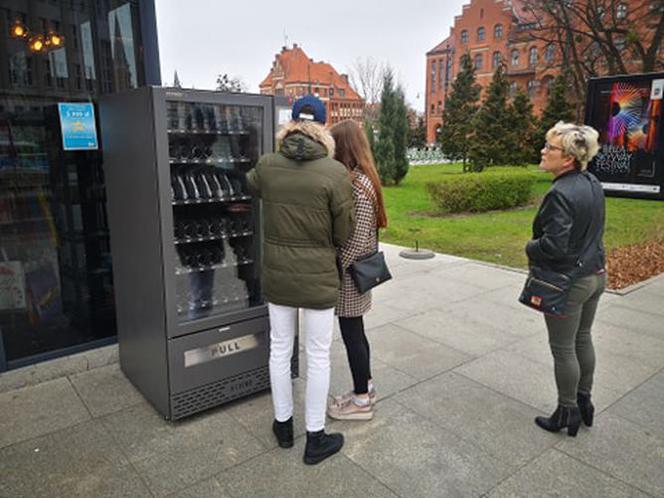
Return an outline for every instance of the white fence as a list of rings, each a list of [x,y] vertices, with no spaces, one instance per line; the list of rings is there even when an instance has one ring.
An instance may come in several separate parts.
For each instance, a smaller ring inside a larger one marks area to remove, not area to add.
[[[407,155],[410,165],[421,165],[445,163],[450,162],[450,161],[446,159],[440,148],[434,147],[427,147],[423,148],[412,148],[407,150]]]

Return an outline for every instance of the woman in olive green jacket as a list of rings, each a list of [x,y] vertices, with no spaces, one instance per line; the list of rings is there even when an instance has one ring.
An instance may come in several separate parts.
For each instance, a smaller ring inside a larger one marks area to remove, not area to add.
[[[340,285],[340,277],[336,262],[336,247],[341,246],[350,236],[354,228],[354,211],[352,186],[345,167],[334,159],[334,141],[323,125],[325,121],[325,107],[319,99],[309,95],[294,103],[292,120],[277,135],[277,152],[263,156],[247,177],[249,187],[263,201],[263,283],[270,316],[270,376],[275,416],[273,431],[280,447],[291,447],[293,443],[293,404],[290,368],[298,309],[302,309],[302,327],[307,358],[305,424],[308,433],[303,462],[314,465],[337,452],[343,446],[343,436],[339,434],[325,434],[324,427],[330,372],[329,352],[332,339],[334,312]]]

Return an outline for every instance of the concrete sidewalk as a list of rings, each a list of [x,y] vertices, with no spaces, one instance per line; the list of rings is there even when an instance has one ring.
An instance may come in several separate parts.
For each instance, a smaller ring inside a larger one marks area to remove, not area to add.
[[[271,433],[272,410],[268,392],[245,399],[173,425],[165,422],[138,394],[120,372],[111,347],[93,361],[85,355],[0,375],[0,445],[0,497],[100,497],[104,496],[251,497],[335,497],[560,496],[587,497],[664,496],[664,275],[624,295],[604,294],[593,333],[597,355],[596,384],[593,395],[598,411],[593,429],[582,428],[577,438],[547,433],[534,425],[533,417],[554,410],[556,397],[551,360],[542,316],[515,301],[525,278],[522,273],[440,254],[427,262],[399,259],[399,247],[384,246],[395,279],[374,291],[374,308],[366,320],[372,351],[372,368],[379,399],[373,422],[328,422],[328,430],[341,430],[347,439],[341,454],[311,468],[302,464],[304,378],[295,379],[297,441],[293,450],[278,449]],[[332,349],[332,393],[344,392],[352,385],[342,344],[337,333]]]

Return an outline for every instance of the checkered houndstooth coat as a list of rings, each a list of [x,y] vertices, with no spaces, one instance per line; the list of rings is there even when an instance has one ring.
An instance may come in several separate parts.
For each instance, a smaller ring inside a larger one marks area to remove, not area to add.
[[[371,290],[361,295],[356,287],[348,270],[349,266],[358,259],[375,251],[377,242],[376,221],[374,202],[376,195],[373,185],[367,176],[361,173],[357,173],[353,185],[353,192],[356,221],[356,225],[353,234],[342,247],[338,248],[338,254],[343,273],[341,288],[335,312],[340,317],[353,317],[362,316],[371,309]]]

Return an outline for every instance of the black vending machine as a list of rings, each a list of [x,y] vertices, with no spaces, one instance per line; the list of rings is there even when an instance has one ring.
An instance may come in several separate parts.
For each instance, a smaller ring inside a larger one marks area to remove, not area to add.
[[[247,191],[246,174],[264,152],[274,149],[274,104],[271,96],[150,87],[100,98],[99,106],[104,156],[116,302],[120,362],[123,372],[166,419],[175,420],[268,387],[269,326],[268,315],[261,288],[260,267],[261,256],[260,203]]]
[[[612,76],[590,79],[588,85],[585,122],[596,129],[600,134],[600,151],[589,166],[589,170],[596,175],[609,195],[660,199],[664,199],[664,73]]]

